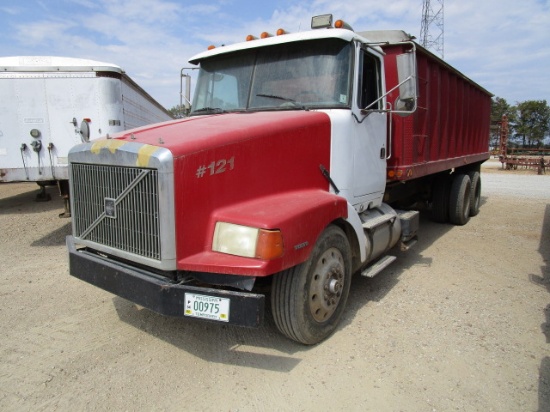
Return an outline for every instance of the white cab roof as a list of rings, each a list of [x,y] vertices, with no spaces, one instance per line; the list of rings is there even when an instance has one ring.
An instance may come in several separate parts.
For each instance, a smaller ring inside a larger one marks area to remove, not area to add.
[[[188,62],[196,64],[203,59],[240,50],[244,50],[274,45],[294,42],[307,40],[324,39],[339,39],[350,42],[356,39],[360,39],[366,41],[361,35],[352,31],[345,29],[317,29],[315,30],[293,33],[270,37],[265,39],[259,39],[238,43],[231,45],[217,47],[211,50],[200,53],[192,57]]]

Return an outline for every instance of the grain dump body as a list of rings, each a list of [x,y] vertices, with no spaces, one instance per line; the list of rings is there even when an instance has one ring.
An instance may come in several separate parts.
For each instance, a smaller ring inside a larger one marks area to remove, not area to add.
[[[388,180],[409,180],[474,163],[483,162],[489,158],[488,143],[492,94],[422,46],[415,44],[416,48],[418,98],[416,112],[406,118],[396,113],[391,116],[391,155],[387,162]],[[396,61],[396,56],[405,52],[408,46],[399,42],[410,41],[412,37],[401,31],[369,31],[359,33],[371,41],[380,42],[384,53],[386,86],[389,91],[398,84],[398,71]],[[388,101],[392,102],[397,100],[399,91],[395,90],[388,95]]]

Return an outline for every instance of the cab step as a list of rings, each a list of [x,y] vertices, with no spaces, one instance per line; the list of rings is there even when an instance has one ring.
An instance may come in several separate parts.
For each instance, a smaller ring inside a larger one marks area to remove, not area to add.
[[[396,256],[386,255],[371,265],[361,272],[361,276],[372,278],[378,274],[396,260]]]
[[[392,225],[397,218],[397,214],[383,214],[379,216],[374,218],[369,219],[365,222],[362,225],[365,230],[369,230],[370,231],[388,222],[390,222]]]

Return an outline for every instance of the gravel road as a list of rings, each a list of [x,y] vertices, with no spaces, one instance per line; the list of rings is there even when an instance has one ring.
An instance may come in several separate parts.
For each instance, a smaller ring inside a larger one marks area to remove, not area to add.
[[[341,327],[328,340],[314,347],[303,347],[282,337],[269,319],[257,330],[162,317],[69,276],[64,238],[70,233],[70,221],[57,218],[64,208],[53,187],[48,189],[54,200],[46,203],[35,203],[36,184],[0,184],[0,329],[0,411],[105,410],[250,411],[550,411],[550,177],[526,172],[505,172],[489,166],[484,167],[481,212],[464,227],[436,224],[422,217],[419,243],[407,253],[397,252],[397,261],[374,279],[356,277]]]

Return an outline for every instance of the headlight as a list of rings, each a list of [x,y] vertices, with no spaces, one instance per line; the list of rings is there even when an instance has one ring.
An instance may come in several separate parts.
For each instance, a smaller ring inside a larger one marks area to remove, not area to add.
[[[268,230],[239,225],[223,222],[217,222],[214,234],[212,249],[217,252],[246,257],[268,260],[283,256],[283,245],[281,232],[277,230]]]

